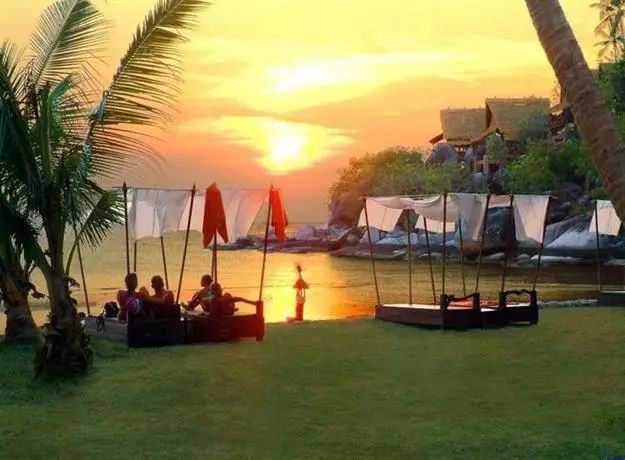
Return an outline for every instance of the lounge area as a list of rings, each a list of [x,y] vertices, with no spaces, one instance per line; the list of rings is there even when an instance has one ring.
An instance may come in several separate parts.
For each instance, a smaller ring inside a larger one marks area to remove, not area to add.
[[[204,313],[184,311],[179,305],[164,305],[145,303],[141,314],[129,314],[127,322],[122,322],[115,318],[106,318],[102,316],[86,316],[86,328],[89,334],[93,337],[124,343],[130,348],[153,347],[212,342],[223,342],[234,341],[245,338],[254,338],[258,341],[264,340],[265,324],[263,309],[263,301],[258,301],[254,313],[241,312],[237,311],[232,315],[227,315],[216,317]]]

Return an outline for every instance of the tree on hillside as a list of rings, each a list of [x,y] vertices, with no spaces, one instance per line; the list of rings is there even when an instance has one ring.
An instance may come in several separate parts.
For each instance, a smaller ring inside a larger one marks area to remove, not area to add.
[[[10,235],[18,244],[27,263],[33,262],[45,277],[51,309],[48,322],[44,329],[44,342],[37,354],[38,372],[84,373],[90,366],[91,353],[69,289],[70,281],[66,268],[64,239],[68,230],[74,230],[79,242],[97,245],[122,218],[120,197],[101,189],[95,181],[100,177],[115,177],[123,169],[137,170],[154,160],[153,152],[135,128],[162,126],[169,121],[169,112],[178,90],[180,67],[179,45],[186,40],[180,32],[191,28],[200,9],[209,4],[204,0],[160,0],[139,27],[109,86],[93,111],[94,100],[90,91],[93,73],[88,61],[98,54],[106,28],[101,13],[90,0],[58,0],[44,11],[31,41],[32,58],[22,65],[17,58],[4,59],[0,71],[0,169],[2,203],[23,229]],[[45,246],[35,237],[40,234],[45,237]],[[6,247],[7,241],[1,241],[0,247]]]
[[[586,62],[580,47],[566,18],[558,0],[526,0],[526,4],[541,44],[552,67],[574,115],[582,141],[596,168],[601,177],[607,194],[613,204],[620,219],[625,221],[625,145],[592,73]]]
[[[599,22],[594,31],[595,35],[600,40],[594,45],[599,47],[598,58],[600,61],[607,60],[612,62],[616,62],[622,58],[625,44],[625,29],[622,22],[625,18],[625,0],[601,0],[598,2],[591,4],[591,7],[599,10]]]

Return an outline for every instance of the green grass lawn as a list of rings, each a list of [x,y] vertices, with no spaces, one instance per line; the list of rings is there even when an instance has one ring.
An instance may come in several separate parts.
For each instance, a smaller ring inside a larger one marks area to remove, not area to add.
[[[421,330],[367,319],[269,326],[265,341],[126,351],[125,347],[95,342],[96,366],[92,375],[75,383],[31,383],[33,349],[0,347],[0,459],[274,459],[278,460],[365,459],[597,459],[625,454],[625,309],[587,309],[543,310],[539,326],[464,332]]]

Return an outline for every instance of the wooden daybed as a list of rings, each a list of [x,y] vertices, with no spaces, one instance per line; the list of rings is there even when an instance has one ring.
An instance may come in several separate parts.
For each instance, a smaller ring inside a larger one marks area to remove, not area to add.
[[[207,342],[220,342],[252,337],[259,341],[263,340],[265,327],[263,308],[263,301],[256,303],[256,311],[252,313],[237,312],[233,315],[217,317],[200,314],[181,314],[181,309],[179,305],[167,305],[144,303],[143,311],[136,315],[129,315],[127,323],[123,323],[114,318],[104,318],[93,316],[87,318],[86,326],[88,333],[92,336],[125,343],[131,348],[158,346],[166,346]]]

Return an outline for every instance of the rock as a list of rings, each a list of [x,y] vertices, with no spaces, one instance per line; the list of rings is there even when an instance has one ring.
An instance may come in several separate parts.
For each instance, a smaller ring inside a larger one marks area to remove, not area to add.
[[[446,143],[439,143],[434,146],[432,151],[426,160],[426,163],[454,163],[458,162],[458,154],[454,148],[450,144]]]
[[[582,197],[583,193],[583,189],[579,184],[568,182],[563,184],[558,194],[561,200],[565,202],[576,202]]]
[[[294,238],[297,240],[307,240],[312,238],[315,237],[315,227],[311,225],[303,225],[298,231],[295,236]]]

